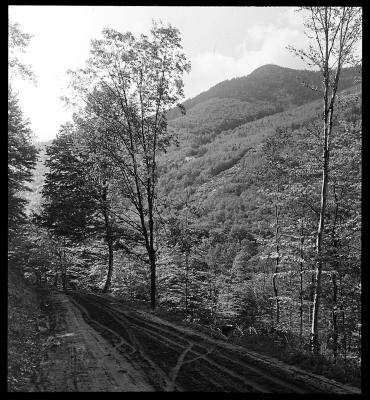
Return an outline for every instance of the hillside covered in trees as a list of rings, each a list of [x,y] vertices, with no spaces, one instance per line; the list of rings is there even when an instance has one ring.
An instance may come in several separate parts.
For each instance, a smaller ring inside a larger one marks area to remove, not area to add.
[[[181,49],[179,32],[174,28],[154,24],[151,37],[134,38],[110,29],[104,30],[102,38],[91,42],[91,54],[85,68],[69,72],[74,95],[85,102],[76,109],[72,122],[63,125],[56,139],[46,143],[37,143],[38,157],[28,191],[21,187],[28,204],[25,209],[28,216],[20,234],[26,240],[14,242],[13,260],[27,280],[41,287],[111,294],[133,304],[144,304],[178,317],[182,322],[216,331],[226,324],[232,326],[241,343],[246,345],[246,337],[258,351],[266,351],[318,373],[359,385],[361,363],[361,196],[362,102],[361,67],[342,67],[342,61],[330,71],[295,70],[274,65],[261,66],[249,75],[222,82],[177,107],[183,97],[182,75],[191,67]],[[117,61],[126,62],[124,70]]]
[[[295,335],[302,344],[309,336],[312,295],[312,265],[308,262],[314,247],[315,224],[317,220],[318,198],[316,193],[319,182],[320,166],[317,157],[319,143],[315,131],[320,125],[321,100],[313,100],[282,111],[275,102],[243,102],[235,98],[211,97],[187,110],[187,114],[170,120],[169,128],[177,134],[178,145],[170,148],[159,160],[159,197],[161,204],[161,214],[168,231],[161,243],[158,272],[158,303],[171,309],[184,309],[191,319],[221,324],[226,321],[237,321],[239,325],[263,330],[272,328]],[[330,235],[334,241],[330,246],[324,293],[327,313],[323,314],[324,326],[337,325],[337,343],[333,343],[332,330],[327,331],[326,341],[328,348],[348,352],[345,346],[358,347],[360,319],[360,238],[358,228],[360,223],[361,141],[361,86],[351,84],[348,77],[346,88],[340,94],[341,119],[335,121],[338,132],[334,142],[336,158],[333,168],[335,179],[331,188],[333,196],[328,216]],[[103,289],[106,282],[107,264],[103,241],[97,248],[96,238],[79,248],[70,249],[69,284],[78,288]],[[111,292],[129,299],[149,299],[148,276],[145,265],[124,246],[121,250],[118,238],[114,257]],[[31,205],[40,207],[40,177],[49,169],[40,162],[36,169]],[[342,312],[333,323],[333,307]],[[343,269],[338,271],[334,263],[340,258]],[[356,81],[356,70],[352,68],[352,84]],[[310,90],[304,87],[308,100]],[[53,272],[47,269],[45,279]],[[284,88],[274,86],[279,93]],[[345,281],[352,284],[345,289]],[[359,287],[356,295],[352,288]],[[278,206],[279,220],[275,214]],[[228,85],[223,85],[227,94]],[[297,90],[302,86],[297,82]]]

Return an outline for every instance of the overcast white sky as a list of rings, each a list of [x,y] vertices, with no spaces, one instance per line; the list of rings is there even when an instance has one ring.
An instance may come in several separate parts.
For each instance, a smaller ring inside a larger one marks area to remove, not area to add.
[[[22,31],[34,35],[26,52],[22,57],[23,61],[31,65],[38,82],[37,87],[20,79],[14,82],[25,117],[29,118],[36,140],[48,140],[55,137],[61,124],[70,119],[70,112],[65,109],[60,96],[68,94],[66,70],[82,66],[89,55],[90,39],[99,37],[103,28],[108,27],[124,32],[129,31],[136,35],[149,32],[152,19],[161,19],[165,23],[169,22],[180,30],[183,41],[183,48],[192,65],[191,73],[184,77],[186,98],[193,97],[224,80],[247,75],[259,66],[270,63],[292,68],[307,68],[300,60],[290,54],[284,47],[289,44],[299,47],[305,46],[306,40],[304,36],[301,16],[290,7],[209,7],[101,6],[9,6],[9,20],[20,24]]]

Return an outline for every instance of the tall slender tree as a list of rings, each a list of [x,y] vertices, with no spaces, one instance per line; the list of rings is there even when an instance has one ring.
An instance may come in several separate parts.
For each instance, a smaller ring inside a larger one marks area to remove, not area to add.
[[[9,234],[11,234],[17,226],[25,221],[26,217],[24,209],[27,202],[23,196],[23,192],[28,189],[27,184],[32,178],[32,171],[35,166],[37,151],[32,142],[30,129],[28,123],[24,118],[18,103],[18,99],[9,86],[8,91],[8,222]]]
[[[268,139],[263,147],[263,153],[266,159],[267,165],[266,176],[273,180],[274,184],[272,189],[266,187],[266,192],[270,195],[273,207],[274,220],[273,225],[275,229],[274,232],[274,237],[273,252],[275,263],[274,272],[272,276],[272,283],[276,307],[276,323],[279,324],[280,320],[280,303],[277,279],[280,273],[282,257],[282,243],[281,243],[283,223],[282,222],[282,194],[283,188],[287,181],[287,172],[288,166],[284,156],[284,149],[287,143],[287,132],[277,128],[276,136]]]
[[[331,148],[331,139],[333,132],[333,122],[337,97],[338,84],[343,67],[355,61],[356,57],[356,45],[361,37],[362,31],[362,9],[358,7],[302,7],[301,10],[308,12],[304,22],[307,37],[312,40],[308,50],[296,49],[290,46],[287,47],[312,67],[319,68],[322,76],[323,114],[322,155],[322,170],[320,212],[316,240],[316,250],[317,260],[315,272],[315,287],[313,305],[311,335],[311,346],[314,353],[319,353],[319,315],[321,295],[321,280],[323,265],[323,240],[327,203],[329,175],[330,171],[329,167]]]
[[[12,83],[15,76],[19,76],[23,79],[29,79],[34,80],[34,75],[30,68],[24,64],[18,56],[20,53],[24,52],[30,40],[31,36],[21,31],[19,24],[9,23],[8,29],[9,45],[8,70],[9,75],[8,90],[8,227],[9,239],[13,237],[17,227],[24,223],[26,219],[24,209],[27,202],[23,196],[23,192],[28,190],[27,183],[31,181],[32,177],[32,171],[36,164],[37,151],[32,141],[32,133],[29,127],[29,123],[23,116],[17,96],[12,87]]]

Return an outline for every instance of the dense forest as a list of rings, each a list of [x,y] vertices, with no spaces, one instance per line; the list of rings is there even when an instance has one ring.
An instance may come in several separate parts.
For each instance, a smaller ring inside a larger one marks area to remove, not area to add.
[[[91,43],[91,53],[85,68],[69,72],[75,97],[66,100],[77,107],[72,122],[65,123],[54,141],[32,145],[16,99],[9,88],[9,128],[12,152],[24,151],[13,164],[21,163],[18,170],[9,167],[10,269],[17,269],[30,282],[42,287],[110,293],[132,302],[140,302],[181,315],[187,322],[216,329],[228,322],[244,335],[272,338],[279,350],[318,358],[336,366],[336,375],[345,380],[358,376],[361,363],[361,165],[362,107],[361,68],[345,65],[351,49],[342,37],[346,51],[334,69],[300,71],[273,65],[262,66],[247,76],[222,82],[184,103],[182,77],[191,67],[182,51],[180,33],[171,26],[153,25],[151,35],[138,38],[109,29]],[[326,171],[323,130],[330,130],[330,167]],[[334,101],[328,108],[322,91],[313,89],[326,85]],[[312,331],[315,308],[319,308],[316,331]],[[312,337],[316,333],[319,348],[313,346]],[[330,110],[330,128],[324,121]],[[326,172],[329,177],[322,192]]]

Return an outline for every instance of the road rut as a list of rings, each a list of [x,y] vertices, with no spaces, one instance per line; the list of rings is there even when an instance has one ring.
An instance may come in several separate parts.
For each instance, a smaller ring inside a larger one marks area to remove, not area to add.
[[[134,388],[139,390],[178,391],[211,391],[259,393],[360,393],[359,389],[346,386],[333,381],[284,364],[276,360],[248,351],[243,348],[163,320],[152,314],[136,310],[120,303],[112,298],[71,291],[68,295],[71,307],[82,316],[85,322],[84,326],[88,326],[109,343],[116,357],[122,357],[134,370],[141,372],[138,380],[138,372],[134,374],[133,382],[129,379],[114,387],[130,391]]]

